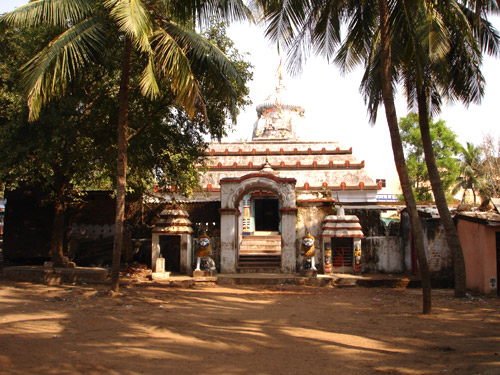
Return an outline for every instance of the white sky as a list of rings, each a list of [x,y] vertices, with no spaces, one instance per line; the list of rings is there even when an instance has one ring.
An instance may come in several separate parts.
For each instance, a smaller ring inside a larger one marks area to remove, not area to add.
[[[397,179],[388,129],[383,108],[379,109],[378,120],[374,126],[369,125],[364,103],[358,89],[362,74],[361,69],[342,77],[337,67],[327,64],[325,60],[314,57],[309,60],[301,76],[293,78],[288,76],[285,69],[282,70],[288,95],[294,103],[305,108],[306,129],[298,129],[298,133],[308,140],[327,141],[337,141],[347,147],[352,147],[354,156],[360,160],[365,160],[365,169],[372,178],[386,178],[391,187]],[[236,129],[227,140],[250,139],[256,117],[255,106],[263,101],[269,94],[273,92],[277,82],[276,72],[280,59],[276,51],[263,36],[263,28],[243,23],[231,27],[228,34],[234,41],[240,52],[249,52],[248,60],[254,65],[254,78],[250,85],[250,96],[253,104],[245,109],[239,117]],[[481,143],[484,135],[490,133],[496,137],[500,136],[500,116],[497,112],[500,102],[500,61],[486,56],[483,67],[483,73],[487,82],[486,93],[481,105],[471,105],[467,110],[462,104],[444,105],[440,118],[446,121],[447,125],[455,131],[461,143],[472,142],[477,145]],[[27,2],[27,0],[0,0],[0,14],[11,10]],[[407,116],[406,101],[402,95],[398,94],[396,99],[398,117]],[[493,22],[500,30],[500,21],[497,17]]]

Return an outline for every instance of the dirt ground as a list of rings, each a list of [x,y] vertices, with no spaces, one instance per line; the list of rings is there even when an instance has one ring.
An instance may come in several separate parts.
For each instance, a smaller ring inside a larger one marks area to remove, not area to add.
[[[465,299],[454,299],[450,290],[433,290],[433,315],[421,316],[421,291],[417,289],[398,290],[392,289],[277,286],[228,287],[206,285],[184,288],[147,283],[122,287],[122,295],[109,296],[107,286],[76,285],[50,286],[0,281],[0,375],[101,374],[133,375],[138,374],[254,374],[258,375],[305,374],[440,374],[488,375],[500,374],[500,299],[471,296]]]

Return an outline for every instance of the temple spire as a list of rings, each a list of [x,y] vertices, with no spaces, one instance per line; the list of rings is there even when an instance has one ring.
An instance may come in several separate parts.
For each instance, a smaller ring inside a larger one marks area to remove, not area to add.
[[[278,82],[274,93],[269,95],[264,102],[256,107],[258,119],[255,124],[252,139],[253,141],[282,140],[296,140],[296,119],[304,116],[304,109],[300,106],[288,103],[286,99],[286,90],[283,83],[282,66],[282,61],[281,59],[277,70]]]

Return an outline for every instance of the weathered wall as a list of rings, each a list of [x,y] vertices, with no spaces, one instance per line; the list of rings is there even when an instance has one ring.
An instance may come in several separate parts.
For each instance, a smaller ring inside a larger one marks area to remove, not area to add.
[[[453,265],[451,252],[447,245],[444,230],[439,219],[434,219],[421,214],[420,219],[424,235],[424,244],[429,265],[431,279],[435,285],[444,286],[452,286],[454,277]],[[416,254],[414,248],[412,251],[412,245],[411,230],[408,213],[403,212],[401,218],[401,236],[404,259],[405,271],[413,273],[416,273],[418,269]]]
[[[399,237],[389,236],[377,236],[362,239],[362,273],[375,273],[379,272],[384,273],[402,273],[405,271],[403,255],[401,248],[401,240]]]
[[[344,206],[345,214],[348,215],[355,215],[359,218],[363,233],[365,237],[372,237],[385,236],[386,232],[384,225],[380,219],[380,215],[381,211],[377,209],[352,209],[348,206]]]
[[[453,268],[452,255],[447,243],[444,228],[439,219],[429,219],[425,220],[422,220],[424,232],[424,243],[430,271],[431,273],[431,277],[435,279],[446,280],[452,280],[454,275]]]

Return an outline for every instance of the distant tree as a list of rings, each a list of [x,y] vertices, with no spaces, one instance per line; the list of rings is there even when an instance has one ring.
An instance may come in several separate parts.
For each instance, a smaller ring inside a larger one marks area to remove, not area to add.
[[[427,169],[420,131],[418,114],[414,113],[410,113],[406,117],[400,118],[399,125],[409,176],[414,189],[416,199],[422,201],[432,201],[433,197]],[[460,152],[461,146],[457,140],[457,136],[451,129],[447,127],[445,121],[441,120],[435,122],[429,119],[430,130],[433,148],[437,165],[443,186],[445,192],[449,192],[460,172],[459,164],[456,158]]]
[[[476,146],[468,141],[465,148],[463,146],[459,157],[460,161],[460,174],[455,181],[457,182],[453,190],[454,195],[461,190],[463,190],[462,202],[465,201],[467,191],[472,191],[474,204],[476,204],[477,199],[477,195],[483,188],[484,173],[482,169],[481,151],[480,147]]]
[[[490,134],[483,136],[483,141],[480,147],[482,158],[482,170],[484,178],[482,188],[480,193],[483,199],[488,199],[492,197],[500,197],[500,138],[496,139]]]

